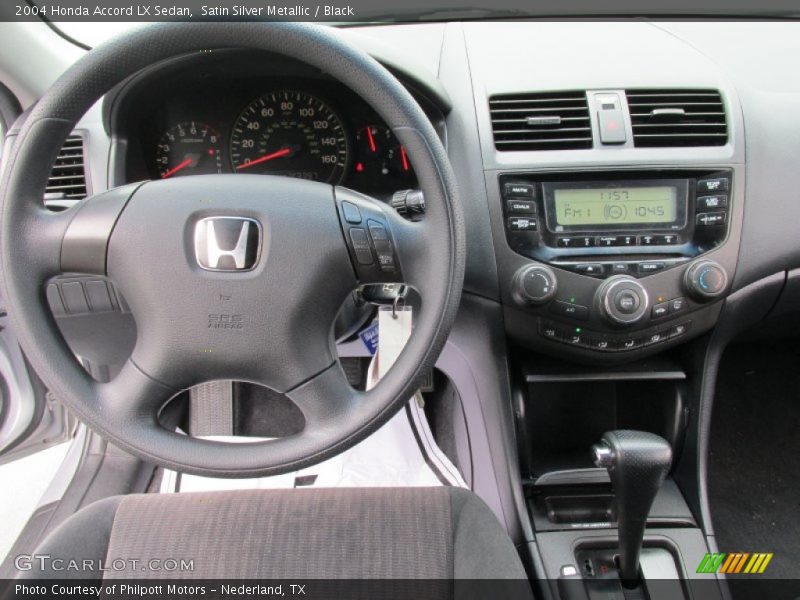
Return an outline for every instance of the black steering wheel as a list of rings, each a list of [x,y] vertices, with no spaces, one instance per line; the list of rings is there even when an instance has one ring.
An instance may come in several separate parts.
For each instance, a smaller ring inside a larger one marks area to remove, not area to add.
[[[245,477],[277,474],[309,466],[352,446],[386,422],[416,390],[424,370],[432,366],[446,339],[459,304],[465,261],[464,227],[454,177],[444,149],[428,119],[406,89],[374,59],[345,42],[337,31],[324,27],[292,23],[171,23],[146,27],[90,51],[54,84],[32,110],[5,161],[0,188],[0,248],[7,308],[26,356],[49,389],[83,420],[114,443],[144,459],[180,471],[212,476]],[[320,68],[359,94],[389,125],[408,152],[426,199],[426,215],[420,223],[405,221],[383,203],[340,187],[307,181],[259,175],[205,175],[128,185],[94,196],[61,214],[45,210],[42,199],[52,162],[77,121],[101,96],[127,77],[156,62],[197,50],[244,48],[280,53]],[[305,429],[296,435],[266,442],[227,444],[180,435],[159,425],[159,410],[177,393],[199,383],[220,378],[253,382],[285,394],[304,412]],[[113,381],[99,384],[80,366],[60,334],[45,297],[46,282],[63,272],[106,275],[122,290],[137,323],[138,338],[131,356]],[[412,336],[391,371],[368,393],[352,390],[337,362],[332,330],[336,314],[348,294],[360,284],[402,281],[419,291],[422,297]]]

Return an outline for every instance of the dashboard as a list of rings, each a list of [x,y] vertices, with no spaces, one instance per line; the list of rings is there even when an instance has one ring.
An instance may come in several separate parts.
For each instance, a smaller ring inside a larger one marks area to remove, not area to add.
[[[800,264],[796,239],[797,139],[795,112],[800,96],[794,79],[774,78],[736,48],[746,32],[779,55],[796,56],[800,49],[788,25],[662,23],[581,23],[476,22],[353,28],[341,32],[389,67],[418,101],[445,144],[461,188],[467,238],[466,292],[501,305],[506,335],[516,345],[550,356],[594,364],[631,362],[681,346],[717,326],[726,298],[749,284]],[[384,120],[359,97],[325,73],[285,57],[240,50],[201,52],[156,64],[116,87],[80,126],[89,152],[91,192],[142,180],[207,173],[273,174],[307,178],[339,185],[388,201],[396,191],[416,188],[415,171]]]
[[[280,57],[233,50],[195,54],[156,68],[121,87],[107,103],[109,126],[124,143],[117,145],[125,169],[119,174],[123,182],[216,173],[233,173],[288,176],[345,186],[387,201],[395,191],[417,188],[417,180],[410,159],[384,120],[349,89],[304,65]],[[423,97],[416,95],[442,133],[442,115]]]

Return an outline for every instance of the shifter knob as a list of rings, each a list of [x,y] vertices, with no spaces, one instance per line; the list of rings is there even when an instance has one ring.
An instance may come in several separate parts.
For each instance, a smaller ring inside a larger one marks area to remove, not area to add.
[[[592,447],[596,466],[607,468],[616,497],[620,558],[620,576],[624,585],[629,588],[637,587],[640,553],[648,514],[656,495],[668,472],[672,461],[672,451],[668,442],[655,434],[628,430],[617,430],[604,433],[600,442]]]

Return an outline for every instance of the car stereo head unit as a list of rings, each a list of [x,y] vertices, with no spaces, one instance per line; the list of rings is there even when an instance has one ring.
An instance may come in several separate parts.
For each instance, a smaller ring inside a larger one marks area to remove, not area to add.
[[[612,263],[636,258],[639,262],[660,254],[659,268],[667,268],[710,250],[725,240],[727,233],[731,173],[727,171],[693,170],[649,170],[645,171],[562,172],[501,175],[500,180],[507,240],[514,251],[524,256],[589,275],[606,276],[613,274]],[[658,269],[638,269],[638,263],[632,274],[645,275]],[[587,259],[594,267],[586,270]],[[608,263],[608,270],[601,265]]]
[[[607,231],[635,231],[643,229],[655,229],[671,231],[681,230],[685,227],[688,196],[687,180],[665,179],[661,180],[631,180],[576,182],[572,181],[546,182],[542,183],[543,198],[548,229],[556,233],[595,231],[599,233]]]

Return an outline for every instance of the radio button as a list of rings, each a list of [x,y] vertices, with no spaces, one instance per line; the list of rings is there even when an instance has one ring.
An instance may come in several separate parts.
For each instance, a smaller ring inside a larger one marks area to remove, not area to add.
[[[598,236],[595,240],[596,245],[600,247],[611,247],[620,245],[620,240],[619,236]]]
[[[725,225],[728,213],[719,211],[717,212],[710,212],[698,213],[696,216],[696,222],[698,226],[703,226],[708,227]]]
[[[656,236],[656,240],[655,245],[674,245],[678,243],[678,236],[674,234],[664,234]]]
[[[728,204],[728,195],[714,195],[712,196],[703,196],[697,198],[697,210],[704,210],[726,208]]]
[[[632,235],[630,236],[619,236],[619,246],[633,246],[637,245],[637,237]]]
[[[629,272],[630,267],[629,263],[619,262],[617,263],[611,263],[611,269],[612,273],[617,274],[625,274]]]
[[[646,275],[654,273],[663,270],[666,266],[664,262],[656,261],[652,261],[650,262],[642,262],[637,265],[637,273],[641,275]]]
[[[557,246],[564,248],[579,248],[594,247],[594,237],[588,236],[578,236],[576,237],[559,237],[557,240]]]
[[[520,214],[537,214],[537,206],[535,202],[522,200],[507,200],[507,208],[509,213]]]
[[[574,271],[584,275],[598,277],[603,275],[605,271],[604,265],[597,263],[586,263],[582,264],[578,264],[573,266]]]
[[[652,309],[652,318],[657,319],[665,317],[669,314],[670,302],[663,302],[654,305]]]
[[[700,193],[713,193],[727,191],[729,183],[727,178],[710,178],[697,181],[697,191]]]
[[[504,196],[508,198],[512,197],[519,198],[529,198],[533,199],[535,196],[535,189],[533,185],[521,183],[504,183]]]
[[[642,235],[638,237],[638,245],[643,246],[648,246],[657,245],[657,240],[658,236],[654,235]]]
[[[589,309],[588,307],[563,301],[556,301],[551,305],[550,310],[555,313],[560,315],[579,320],[585,321],[589,319]]]
[[[533,232],[538,230],[538,224],[536,218],[520,217],[512,217],[508,219],[508,228],[513,231],[529,231]]]

